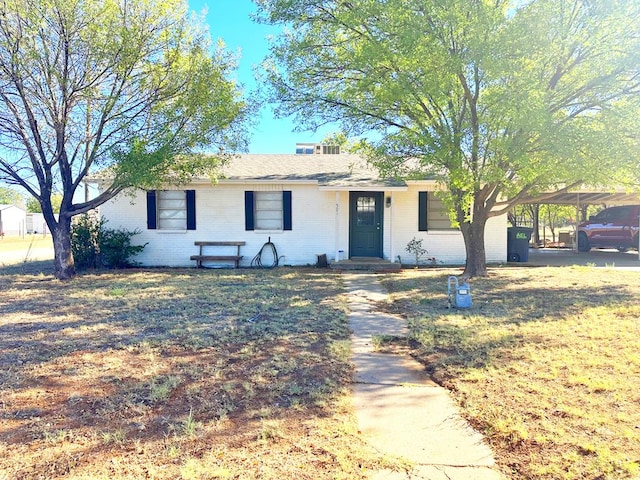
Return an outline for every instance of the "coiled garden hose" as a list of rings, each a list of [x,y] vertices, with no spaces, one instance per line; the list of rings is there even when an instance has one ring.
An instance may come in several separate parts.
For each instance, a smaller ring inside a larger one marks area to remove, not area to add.
[[[278,254],[277,250],[275,246],[271,241],[270,237],[268,237],[268,242],[265,243],[260,250],[252,260],[251,265],[252,267],[265,268],[273,268],[279,265],[279,261]],[[273,258],[273,261],[271,265],[264,265],[262,261],[262,257],[265,250],[270,251]]]

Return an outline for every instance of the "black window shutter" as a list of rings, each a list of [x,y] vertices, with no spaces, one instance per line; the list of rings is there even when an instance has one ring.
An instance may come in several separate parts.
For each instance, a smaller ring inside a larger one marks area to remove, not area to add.
[[[283,230],[292,230],[292,191],[283,191]]]
[[[156,190],[147,191],[147,229],[157,229],[156,196]]]
[[[186,190],[186,196],[187,230],[196,230],[196,215],[195,194],[195,190]]]
[[[245,191],[245,230],[254,230],[254,191]]]
[[[419,208],[418,212],[419,220],[419,226],[418,231],[428,231],[427,225],[428,227],[427,216],[427,192],[419,192]]]

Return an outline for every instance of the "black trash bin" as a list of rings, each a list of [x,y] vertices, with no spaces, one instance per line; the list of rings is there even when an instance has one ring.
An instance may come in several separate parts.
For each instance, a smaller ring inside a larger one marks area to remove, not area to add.
[[[529,246],[530,240],[533,230],[532,228],[524,227],[508,227],[507,250],[507,260],[510,262],[527,262],[529,254]]]

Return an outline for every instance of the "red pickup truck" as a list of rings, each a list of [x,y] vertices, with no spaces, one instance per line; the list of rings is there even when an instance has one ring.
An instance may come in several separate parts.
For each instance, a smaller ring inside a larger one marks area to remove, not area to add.
[[[578,251],[587,252],[593,247],[610,248],[616,248],[622,251],[630,249],[638,249],[638,239],[640,212],[640,205],[626,205],[607,208],[595,215],[590,217],[588,221],[581,223],[578,228]]]

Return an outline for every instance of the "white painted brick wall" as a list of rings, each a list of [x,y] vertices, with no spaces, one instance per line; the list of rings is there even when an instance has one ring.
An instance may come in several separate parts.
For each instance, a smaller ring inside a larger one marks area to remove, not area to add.
[[[158,230],[146,230],[146,193],[141,191],[133,196],[121,195],[101,206],[101,214],[108,219],[107,227],[142,231],[133,238],[134,244],[149,243],[136,260],[146,266],[195,266],[189,257],[199,252],[194,241],[245,241],[247,246],[241,247],[241,266],[247,266],[270,236],[284,265],[311,265],[316,263],[318,254],[327,254],[328,260],[333,260],[338,249],[344,250],[345,259],[349,257],[349,192],[320,191],[317,186],[309,184],[265,185],[251,184],[247,185],[222,182],[214,186],[195,186],[196,202],[196,231],[169,232]],[[465,251],[461,234],[456,231],[418,232],[418,191],[426,188],[413,185],[405,192],[386,192],[385,196],[392,196],[392,206],[384,209],[384,257],[393,261],[400,255],[404,263],[412,263],[412,256],[404,250],[411,238],[424,238],[423,246],[429,251],[428,255],[443,264],[460,264],[465,262]],[[244,194],[246,190],[266,190],[292,190],[292,231],[245,231]],[[490,219],[486,231],[487,262],[500,262],[506,260],[506,216]],[[228,249],[217,247],[207,251],[233,255],[235,246]],[[270,257],[265,256],[264,263],[270,263]]]
[[[422,245],[429,253],[424,256],[435,258],[438,264],[465,264],[466,255],[462,234],[456,230],[440,230],[418,231],[418,192],[428,190],[424,186],[410,185],[407,192],[387,192],[386,196],[392,195],[392,207],[385,209],[385,257],[396,260],[399,254],[403,263],[412,264],[416,262],[413,255],[406,251],[407,244],[414,238],[423,240]],[[485,231],[485,240],[486,258],[488,263],[497,263],[506,261],[507,239],[507,219],[505,215],[490,219],[487,223]],[[386,214],[391,209],[391,215]],[[391,236],[392,242],[388,241]]]

